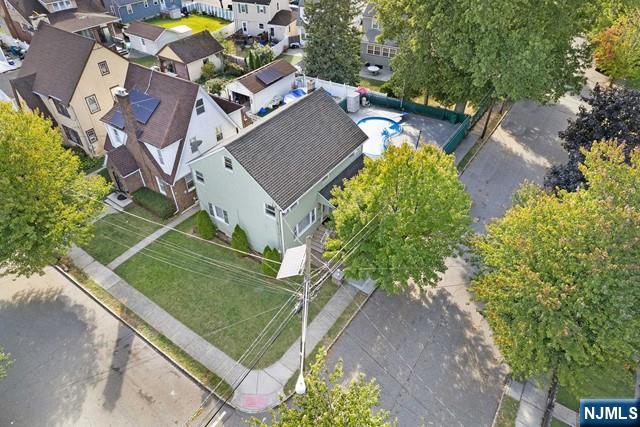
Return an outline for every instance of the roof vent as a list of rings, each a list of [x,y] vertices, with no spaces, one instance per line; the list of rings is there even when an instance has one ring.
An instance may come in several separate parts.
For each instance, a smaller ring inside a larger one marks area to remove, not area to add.
[[[114,92],[117,96],[124,97],[128,95],[128,91],[123,87],[119,87],[115,88]]]

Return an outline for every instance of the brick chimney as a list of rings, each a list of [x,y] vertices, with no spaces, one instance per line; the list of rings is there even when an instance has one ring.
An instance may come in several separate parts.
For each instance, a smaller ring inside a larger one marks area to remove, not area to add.
[[[117,105],[119,106],[124,120],[124,132],[127,134],[126,147],[136,161],[142,172],[146,186],[158,192],[157,184],[155,176],[162,176],[160,172],[153,162],[149,158],[143,145],[143,143],[138,140],[139,126],[132,109],[128,91],[123,87],[115,88],[115,96]]]

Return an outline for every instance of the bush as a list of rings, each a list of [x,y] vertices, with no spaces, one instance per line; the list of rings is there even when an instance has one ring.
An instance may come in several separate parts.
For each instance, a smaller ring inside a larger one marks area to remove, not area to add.
[[[196,217],[196,226],[197,232],[203,239],[210,240],[214,237],[216,232],[216,228],[209,215],[206,211],[200,210]]]
[[[264,274],[274,277],[277,275],[279,268],[279,264],[275,264],[281,262],[280,253],[275,249],[273,249],[268,246],[266,246],[263,252],[263,257],[265,258],[262,263],[262,270]],[[276,262],[269,262],[274,261]]]
[[[214,64],[211,62],[210,62],[203,64],[203,65],[201,69],[202,75],[203,80],[208,80],[213,79],[216,75],[217,73]]]
[[[227,82],[223,79],[219,78],[215,78],[206,81],[205,86],[209,93],[217,95],[220,94],[226,85]]]
[[[245,69],[244,71],[243,67],[236,63],[229,61],[228,60],[225,64],[225,71],[228,75],[236,77],[239,77],[245,74]]]
[[[97,170],[103,167],[104,163],[104,156],[96,157],[91,157],[82,149],[78,147],[69,148],[73,153],[79,157],[81,170],[85,173],[88,174]]]
[[[231,243],[231,247],[236,250],[244,252],[249,252],[250,248],[247,236],[245,231],[238,225],[236,225],[232,234]]]
[[[166,197],[146,187],[142,187],[131,194],[132,199],[138,204],[162,219],[169,219],[175,212],[176,208],[173,202]]]

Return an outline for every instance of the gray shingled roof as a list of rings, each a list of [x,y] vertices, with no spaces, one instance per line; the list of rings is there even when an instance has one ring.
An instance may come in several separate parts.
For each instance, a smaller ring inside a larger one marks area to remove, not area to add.
[[[130,23],[128,27],[123,31],[127,34],[138,36],[150,40],[157,40],[160,36],[166,29],[163,27],[158,26],[144,22],[139,21],[135,21]]]
[[[57,124],[51,115],[45,104],[39,96],[33,92],[33,85],[37,75],[34,73],[11,80],[10,83],[16,97],[19,95],[30,110],[37,110],[44,116],[52,120],[53,124]]]
[[[46,96],[51,96],[58,99],[67,105],[72,97],[94,45],[93,40],[43,24],[35,34],[19,73],[19,78],[32,74],[37,74],[33,83],[33,91]]]
[[[226,148],[233,156],[282,209],[287,208],[358,147],[367,140],[367,136],[324,90],[318,90],[269,117],[253,127],[249,131],[227,144]]]
[[[204,31],[169,43],[162,49],[170,48],[180,59],[183,63],[188,64],[197,60],[202,59],[223,51],[223,48],[217,40],[213,37],[209,31]],[[162,56],[160,51],[157,56]]]

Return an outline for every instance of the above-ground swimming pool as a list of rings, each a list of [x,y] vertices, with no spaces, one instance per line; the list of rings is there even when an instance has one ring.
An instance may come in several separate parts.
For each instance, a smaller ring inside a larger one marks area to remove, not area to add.
[[[399,122],[405,114],[397,115],[398,121],[392,119],[387,117],[375,116],[365,117],[359,120],[356,124],[366,133],[369,138],[364,144],[363,149],[364,154],[373,158],[377,158],[381,156],[390,143],[390,139],[402,133],[402,126]]]

